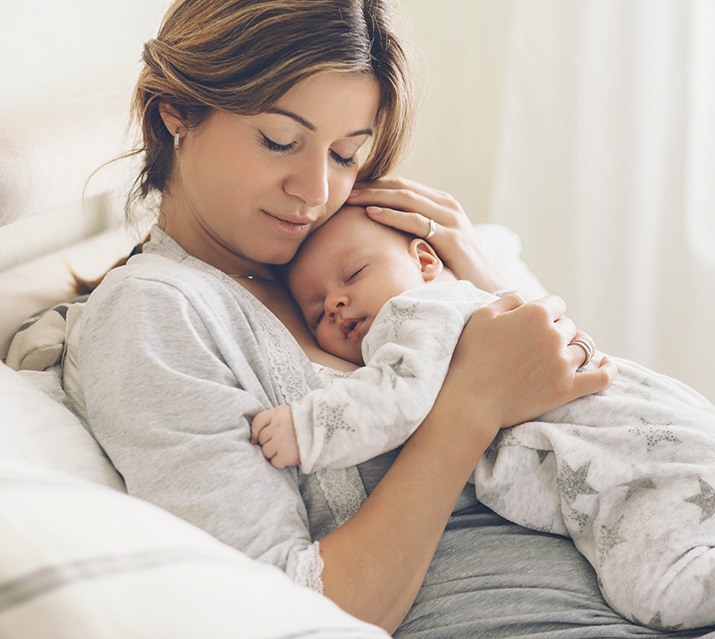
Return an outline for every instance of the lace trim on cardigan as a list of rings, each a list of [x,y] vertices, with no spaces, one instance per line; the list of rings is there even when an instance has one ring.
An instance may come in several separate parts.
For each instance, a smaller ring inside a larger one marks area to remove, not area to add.
[[[314,472],[320,487],[338,526],[349,520],[358,510],[366,498],[366,494],[358,471],[356,467],[341,469],[321,469]]]
[[[267,349],[268,360],[273,369],[285,401],[289,403],[300,399],[311,390],[302,363],[301,352],[297,345],[286,343],[293,338],[289,333],[261,303],[255,304],[257,320],[265,331],[272,348]],[[327,504],[338,526],[347,521],[357,512],[366,497],[363,482],[356,467],[342,469],[324,469],[316,472],[316,477]],[[324,369],[321,373],[321,382],[326,383],[326,375],[342,376],[341,372]]]
[[[316,541],[300,554],[295,575],[295,582],[317,592],[323,595],[324,589],[322,575],[324,564],[320,551],[319,542]]]

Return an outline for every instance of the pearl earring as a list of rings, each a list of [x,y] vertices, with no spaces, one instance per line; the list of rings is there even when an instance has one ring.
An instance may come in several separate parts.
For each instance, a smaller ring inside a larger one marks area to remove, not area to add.
[[[181,137],[180,136],[179,129],[178,126],[173,137],[173,147],[176,152],[179,149]]]

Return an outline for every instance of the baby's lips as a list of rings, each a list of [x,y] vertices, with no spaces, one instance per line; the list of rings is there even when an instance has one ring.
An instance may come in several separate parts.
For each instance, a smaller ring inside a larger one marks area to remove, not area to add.
[[[360,330],[363,325],[365,320],[361,319],[362,320],[355,320],[351,322],[352,325],[349,330],[346,334],[346,338],[350,341],[356,341],[360,339],[361,335]]]

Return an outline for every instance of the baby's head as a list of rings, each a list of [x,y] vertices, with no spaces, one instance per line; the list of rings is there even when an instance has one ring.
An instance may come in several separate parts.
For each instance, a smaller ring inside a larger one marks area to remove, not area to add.
[[[344,206],[305,241],[287,269],[287,282],[311,331],[323,349],[356,364],[362,364],[361,343],[381,307],[391,298],[405,291],[422,286],[439,276],[443,270],[442,264],[429,243],[373,221],[361,207]]]

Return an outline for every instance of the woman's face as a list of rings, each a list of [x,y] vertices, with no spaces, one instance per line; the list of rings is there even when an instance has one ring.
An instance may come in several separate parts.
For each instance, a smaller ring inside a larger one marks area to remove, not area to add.
[[[162,201],[162,216],[166,230],[189,253],[229,273],[243,274],[259,272],[263,264],[283,264],[290,260],[305,237],[338,209],[350,193],[357,174],[359,160],[369,141],[379,102],[379,87],[373,76],[328,72],[307,78],[294,86],[266,112],[248,117],[219,111],[195,129],[181,130],[182,136],[171,181]],[[172,135],[174,125],[162,114]]]

